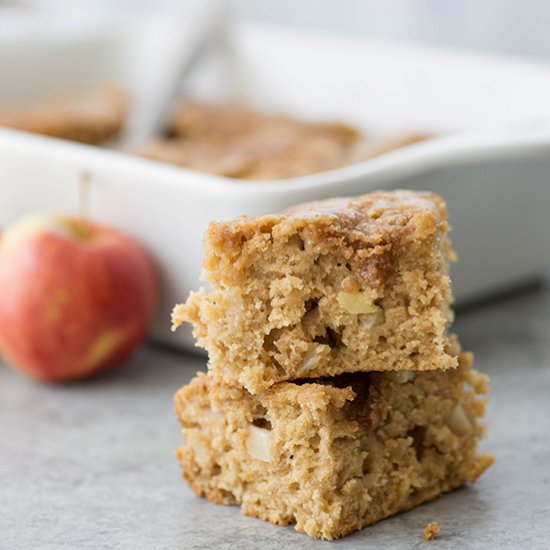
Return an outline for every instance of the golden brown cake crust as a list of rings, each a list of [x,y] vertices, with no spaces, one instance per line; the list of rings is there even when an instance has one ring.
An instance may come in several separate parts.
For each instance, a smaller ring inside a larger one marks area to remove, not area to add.
[[[354,129],[342,123],[316,123],[276,114],[262,113],[238,104],[213,105],[197,102],[187,102],[176,108],[170,129],[171,137],[157,140],[141,151],[142,156],[228,177],[257,180],[280,179],[301,176],[312,173],[334,169],[354,161],[354,147],[359,138],[359,133]]]
[[[358,198],[343,198],[302,205],[284,213],[211,224],[204,238],[205,258],[203,276],[214,288],[209,295],[202,289],[190,295],[186,303],[175,307],[173,314],[173,328],[184,322],[192,323],[198,343],[209,352],[209,368],[214,376],[227,384],[244,387],[255,394],[280,381],[336,375],[345,372],[399,370],[429,370],[455,367],[457,353],[447,332],[452,316],[448,262],[452,254],[447,236],[448,226],[444,200],[434,194],[405,191],[372,193]]]
[[[205,137],[212,140],[233,139],[251,134],[257,136],[257,132],[270,134],[269,142],[273,141],[274,134],[280,139],[280,131],[284,135],[294,131],[301,136],[309,133],[316,134],[325,131],[346,143],[354,142],[359,136],[359,132],[345,124],[332,122],[310,122],[279,114],[273,114],[259,111],[245,105],[236,103],[214,104],[196,101],[187,101],[175,106],[169,133],[176,136],[185,137]]]
[[[128,101],[125,93],[117,87],[112,85],[104,85],[93,89],[77,93],[66,93],[29,106],[13,107],[3,107],[0,111],[0,125],[23,131],[92,144],[98,144],[119,134],[125,121]]]
[[[220,250],[229,263],[237,262],[243,251],[243,243],[259,230],[263,232],[271,231],[274,239],[283,240],[297,234],[306,228],[317,233],[318,239],[324,241],[330,250],[355,265],[354,274],[370,286],[382,285],[396,258],[408,242],[425,240],[437,232],[448,233],[446,206],[442,198],[432,193],[397,190],[390,192],[380,191],[353,198],[337,198],[303,204],[289,209],[281,215],[268,215],[257,218],[243,217],[231,222],[211,222],[204,239],[206,247]],[[219,278],[236,273],[216,264],[209,265],[207,256],[205,268],[219,270]]]
[[[195,493],[219,504],[241,504],[242,513],[282,525],[295,524],[296,529],[318,538],[333,539],[430,500],[471,480],[490,464],[485,455],[477,455],[476,446],[485,430],[481,422],[485,406],[484,394],[478,391],[486,387],[487,379],[471,369],[471,354],[461,354],[458,368],[445,371],[376,373],[361,373],[317,380],[280,383],[255,396],[242,389],[219,384],[209,375],[200,374],[175,395],[175,406],[186,443],[176,451],[185,479]]]
[[[256,111],[249,107],[233,103],[217,105],[191,101],[176,106],[167,137],[156,140],[139,152],[145,157],[227,177],[251,180],[276,180],[302,176],[343,167],[430,138],[427,134],[413,134],[395,137],[384,140],[373,140],[363,135],[356,129],[346,124],[335,122],[314,122],[277,114]]]

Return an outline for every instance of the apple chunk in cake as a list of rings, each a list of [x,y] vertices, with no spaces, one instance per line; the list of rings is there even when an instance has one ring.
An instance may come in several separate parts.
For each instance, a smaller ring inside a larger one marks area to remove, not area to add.
[[[485,431],[480,421],[485,408],[486,377],[471,370],[470,354],[462,354],[457,369],[417,372],[355,373],[329,378],[280,383],[257,395],[215,381],[211,375],[200,374],[176,394],[175,403],[185,442],[177,451],[185,479],[195,493],[216,503],[240,504],[244,514],[282,525],[295,524],[297,530],[319,538],[334,539],[396,513],[416,506],[475,479],[492,461],[492,456],[476,453],[476,444]]]
[[[175,307],[172,324],[191,322],[199,345],[208,350],[210,370],[216,379],[257,393],[280,381],[336,375],[346,372],[400,370],[429,370],[456,367],[456,356],[449,341],[447,329],[452,317],[448,261],[453,256],[447,237],[448,226],[445,203],[434,194],[398,191],[373,193],[358,198],[336,199],[303,205],[281,214],[211,224],[204,239],[205,259],[203,276],[214,289],[210,294],[203,289],[191,294],[186,303]]]

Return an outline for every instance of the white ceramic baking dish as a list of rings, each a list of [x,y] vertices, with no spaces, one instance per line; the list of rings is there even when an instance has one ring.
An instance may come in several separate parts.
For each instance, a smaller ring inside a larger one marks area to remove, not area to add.
[[[79,180],[84,172],[91,174],[91,217],[136,236],[154,255],[161,275],[162,293],[154,329],[154,338],[185,347],[191,346],[190,332],[169,333],[169,312],[175,303],[184,300],[190,290],[197,288],[202,258],[200,238],[210,220],[278,211],[297,202],[333,196],[359,194],[378,188],[411,188],[437,191],[447,199],[453,227],[453,241],[461,260],[453,269],[455,293],[459,301],[475,299],[519,283],[542,272],[549,263],[550,151],[550,69],[521,61],[461,54],[396,44],[301,34],[248,24],[237,26],[226,45],[232,61],[234,91],[254,104],[317,119],[336,118],[352,122],[375,134],[389,134],[414,129],[444,132],[445,136],[336,171],[283,181],[251,182],[231,180],[133,157],[120,153],[6,130],[0,131],[0,226],[34,210],[77,212]],[[204,78],[188,85],[191,92],[207,92]]]

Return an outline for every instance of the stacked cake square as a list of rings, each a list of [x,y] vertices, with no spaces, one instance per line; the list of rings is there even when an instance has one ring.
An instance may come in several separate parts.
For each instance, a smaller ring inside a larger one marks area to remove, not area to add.
[[[241,504],[242,513],[282,525],[294,524],[298,530],[317,538],[334,539],[396,513],[418,505],[475,479],[492,463],[492,457],[475,451],[482,435],[487,378],[473,370],[471,354],[461,353],[457,338],[448,331],[452,316],[448,263],[454,257],[448,238],[447,212],[442,198],[430,193],[399,191],[373,193],[353,199],[334,199],[298,206],[284,213],[211,224],[205,236],[204,276],[213,291],[199,290],[173,310],[173,325],[191,322],[198,342],[209,353],[208,374],[200,374],[175,395],[176,412],[183,428],[184,444],[177,451],[185,479],[196,493],[216,503]]]

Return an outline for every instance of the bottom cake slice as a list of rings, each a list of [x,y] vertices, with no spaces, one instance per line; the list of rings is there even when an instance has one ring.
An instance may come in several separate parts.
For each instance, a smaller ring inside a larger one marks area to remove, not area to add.
[[[492,462],[492,456],[476,453],[477,441],[484,435],[484,426],[479,422],[484,413],[487,378],[471,369],[471,355],[462,353],[456,369],[420,372],[355,373],[330,378],[280,383],[257,395],[251,395],[245,390],[217,383],[208,375],[200,374],[174,396],[177,414],[183,427],[184,445],[177,450],[184,478],[195,492],[215,503],[241,504],[242,513],[282,525],[295,524],[297,530],[319,538],[334,539],[403,510],[407,510],[477,478]]]

